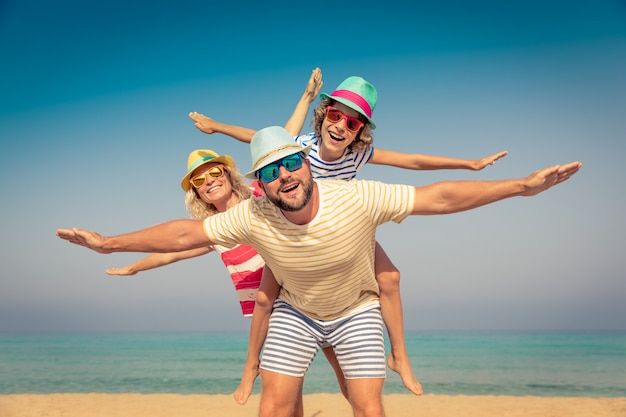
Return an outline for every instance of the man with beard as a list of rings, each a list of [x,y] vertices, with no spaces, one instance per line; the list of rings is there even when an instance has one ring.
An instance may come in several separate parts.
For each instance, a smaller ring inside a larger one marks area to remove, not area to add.
[[[308,155],[309,148],[295,144],[288,132],[279,126],[258,130],[251,143],[253,167],[248,176],[259,179],[266,196],[244,201],[228,210],[201,221],[185,220],[172,221],[136,232],[110,237],[79,229],[58,229],[59,237],[102,253],[130,251],[153,252],[174,252],[215,244],[230,246],[241,243],[253,246],[265,260],[282,287],[272,313],[260,367],[262,379],[261,416],[292,416],[305,373],[319,347],[326,342],[333,347],[347,382],[349,397],[355,416],[383,416],[382,391],[385,374],[383,333],[374,268],[375,231],[377,226],[391,220],[399,223],[409,214],[447,214],[471,209],[509,197],[535,195],[567,179],[581,168],[579,161],[538,170],[525,178],[499,181],[444,182],[422,187],[391,185],[370,181],[312,180]]]

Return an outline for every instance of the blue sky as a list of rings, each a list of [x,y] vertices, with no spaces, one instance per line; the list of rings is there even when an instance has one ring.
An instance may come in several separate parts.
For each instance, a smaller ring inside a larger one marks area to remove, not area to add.
[[[251,164],[246,146],[217,135],[207,136],[197,131],[185,116],[191,110],[254,128],[285,123],[313,67],[322,67],[326,92],[350,75],[362,75],[378,87],[375,145],[389,149],[473,158],[506,148],[511,155],[483,172],[415,172],[368,166],[360,177],[419,185],[446,179],[491,179],[523,176],[540,167],[580,159],[584,170],[564,185],[534,199],[517,198],[471,212],[451,216],[410,218],[401,225],[384,225],[377,236],[401,272],[406,325],[412,329],[626,329],[625,231],[623,186],[626,125],[626,4],[618,1],[578,2],[363,2],[356,8],[343,4],[246,3],[181,2],[167,7],[148,2],[6,1],[0,3],[0,167],[0,190],[3,195],[0,294],[0,332],[247,329],[248,322],[240,318],[231,283],[215,254],[128,278],[107,278],[103,270],[137,259],[137,254],[96,255],[59,241],[53,234],[57,227],[80,226],[110,235],[185,216],[182,192],[178,186],[189,150],[205,147],[232,154],[244,170]]]

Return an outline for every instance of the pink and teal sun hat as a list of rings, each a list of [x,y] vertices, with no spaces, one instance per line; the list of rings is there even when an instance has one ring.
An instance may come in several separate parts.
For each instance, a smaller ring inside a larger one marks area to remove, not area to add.
[[[377,102],[377,90],[371,83],[359,76],[350,76],[340,83],[338,87],[331,94],[321,93],[320,96],[322,98],[326,97],[343,104],[349,107],[365,117],[372,128],[375,128],[375,124],[372,119],[372,114]]]

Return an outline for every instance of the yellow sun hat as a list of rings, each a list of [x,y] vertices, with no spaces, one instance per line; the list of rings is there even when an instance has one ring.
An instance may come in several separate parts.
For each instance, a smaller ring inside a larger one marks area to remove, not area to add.
[[[232,169],[236,169],[236,165],[234,159],[229,155],[221,155],[211,150],[205,149],[198,149],[191,152],[188,157],[187,168],[187,172],[181,181],[181,187],[186,193],[191,187],[190,178],[194,170],[207,163],[220,163]]]

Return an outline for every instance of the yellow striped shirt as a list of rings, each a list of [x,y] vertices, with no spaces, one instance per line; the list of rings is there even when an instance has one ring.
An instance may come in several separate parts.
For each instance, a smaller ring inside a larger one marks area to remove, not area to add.
[[[204,225],[205,232],[212,242],[226,246],[232,246],[241,243],[253,246],[272,270],[281,289],[279,297],[313,318],[324,320],[330,320],[341,317],[378,298],[378,287],[375,279],[374,266],[375,232],[378,225],[390,221],[400,222],[413,210],[414,188],[406,185],[392,185],[371,181],[317,180],[320,207],[314,219],[306,225],[294,224],[287,220],[279,209],[265,197],[248,199],[227,211],[206,218]]]

